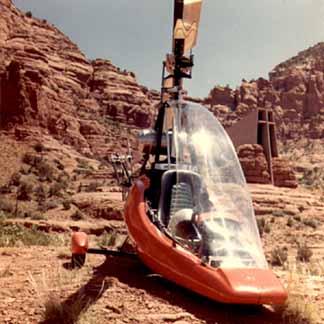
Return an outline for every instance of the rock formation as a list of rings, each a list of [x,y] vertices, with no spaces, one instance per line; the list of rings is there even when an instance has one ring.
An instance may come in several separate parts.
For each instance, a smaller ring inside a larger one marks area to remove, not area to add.
[[[309,147],[314,145],[320,148],[309,156],[308,160],[316,159],[316,167],[321,167],[324,162],[323,154],[324,138],[324,43],[320,43],[302,52],[296,56],[276,66],[269,74],[269,80],[261,78],[248,82],[243,80],[241,85],[235,90],[218,86],[211,90],[210,94],[204,101],[225,126],[231,126],[253,109],[260,107],[273,109],[276,122],[277,135],[282,153],[288,158],[296,155],[296,150],[309,154]],[[275,184],[282,186],[295,187],[296,180],[288,163],[281,159],[272,161],[277,174]],[[299,160],[293,161],[297,169],[305,168],[305,157],[303,157],[303,166]],[[318,155],[322,156],[319,162]],[[260,154],[255,151],[255,155]]]
[[[247,144],[245,145],[241,145],[238,149],[238,156],[240,160],[242,168],[244,172],[247,182],[254,183],[269,184],[271,180],[268,171],[267,162],[265,158],[262,146],[256,145]]]
[[[109,60],[97,59],[90,62],[72,41],[47,21],[29,17],[17,9],[10,0],[0,0],[1,17],[0,24],[0,128],[20,140],[28,138],[40,138],[45,135],[51,136],[63,144],[71,146],[81,154],[98,158],[107,157],[116,147],[117,142],[121,151],[126,152],[129,144],[137,151],[136,131],[140,127],[149,127],[154,119],[159,93],[148,89],[138,84],[134,73],[116,67]],[[193,98],[189,100],[206,104],[226,127],[235,123],[252,109],[263,107],[273,109],[277,124],[277,134],[284,148],[288,147],[291,140],[299,141],[305,138],[312,140],[322,140],[324,136],[324,43],[320,43],[274,68],[268,80],[261,78],[250,81],[243,80],[241,86],[234,90],[228,87],[214,87],[206,99]],[[267,176],[261,173],[256,175],[254,170],[248,170],[251,158],[257,157],[261,172],[261,153],[258,148],[241,149],[243,168],[251,181],[267,182]],[[278,171],[276,184],[293,186],[292,172],[288,172],[282,160],[273,162]],[[140,154],[136,153],[136,160],[140,161]]]
[[[101,60],[89,61],[71,41],[55,27],[45,21],[29,17],[22,13],[9,1],[1,0],[0,35],[0,63],[0,127],[10,133],[15,134],[21,139],[36,133],[38,137],[42,134],[48,134],[65,144],[73,147],[83,154],[104,157],[111,151],[116,142],[116,136],[120,142],[127,139],[128,132],[123,125],[130,125],[134,128],[149,126],[155,113],[155,103],[158,98],[158,94],[138,84],[135,75],[131,72],[123,71],[116,67],[109,60]],[[132,145],[137,146],[131,136]]]

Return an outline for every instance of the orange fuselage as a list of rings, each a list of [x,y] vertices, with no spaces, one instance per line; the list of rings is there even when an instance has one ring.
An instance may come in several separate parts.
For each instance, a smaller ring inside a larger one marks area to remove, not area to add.
[[[146,205],[144,197],[145,186],[142,181],[138,180],[133,186],[127,200],[125,208],[125,219],[129,233],[136,245],[137,251],[139,256],[145,264],[153,270],[169,280],[218,302],[241,304],[283,304],[287,298],[287,292],[273,272],[268,269],[251,268],[247,269],[230,269],[216,268],[202,264],[201,259],[196,256],[175,243],[160,231],[149,219],[146,212]]]

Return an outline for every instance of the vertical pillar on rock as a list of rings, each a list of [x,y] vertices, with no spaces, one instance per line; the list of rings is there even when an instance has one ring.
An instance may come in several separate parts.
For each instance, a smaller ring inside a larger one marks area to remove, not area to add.
[[[271,109],[263,108],[258,108],[257,134],[257,143],[263,147],[265,156],[268,163],[268,169],[271,179],[271,183],[274,184],[274,178],[272,164],[272,157],[278,157],[278,152],[276,136],[275,127],[275,123],[273,115],[273,111]]]

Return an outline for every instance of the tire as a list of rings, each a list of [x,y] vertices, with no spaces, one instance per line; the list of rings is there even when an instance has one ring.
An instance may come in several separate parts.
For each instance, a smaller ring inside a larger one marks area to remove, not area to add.
[[[81,268],[85,263],[86,258],[86,254],[72,254],[71,262],[72,268],[73,269],[77,268]]]

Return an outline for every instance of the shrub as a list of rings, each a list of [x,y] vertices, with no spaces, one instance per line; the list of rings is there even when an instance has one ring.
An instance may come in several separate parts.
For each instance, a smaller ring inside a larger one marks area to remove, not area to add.
[[[63,173],[60,173],[57,179],[57,182],[61,183],[63,187],[67,189],[67,188],[69,184],[70,176],[65,172],[61,172]]]
[[[22,161],[22,162],[28,165],[33,165],[34,163],[34,155],[30,154],[31,153],[27,153],[23,156]]]
[[[11,193],[11,189],[10,185],[2,185],[4,186],[0,186],[0,194],[6,194]]]
[[[79,210],[77,210],[72,216],[71,214],[71,219],[75,221],[83,220],[84,218],[84,214]]]
[[[17,186],[19,186],[21,179],[21,174],[19,172],[15,172],[17,173],[12,174],[10,181],[10,185]]]
[[[272,215],[278,217],[283,217],[285,213],[284,212],[283,210],[274,210],[273,212],[272,210]]]
[[[87,160],[77,158],[79,159],[77,159],[78,165],[77,167],[81,169],[88,169],[90,167]]]
[[[277,247],[271,251],[271,261],[270,261],[273,266],[281,266],[287,261],[288,257],[288,252],[287,247],[282,247],[284,248],[278,247]]]
[[[45,220],[47,219],[45,215],[44,214],[35,212],[35,213],[32,214],[31,219],[34,220]]]
[[[312,250],[306,245],[308,244],[301,244],[298,246],[296,259],[299,261],[304,262],[309,262],[313,254]]]
[[[62,171],[66,168],[65,167],[59,160],[54,160],[54,162],[55,162],[58,169]]]
[[[0,198],[0,210],[6,213],[11,213],[13,212],[15,208],[13,204],[9,201],[3,198]]]
[[[297,294],[296,291],[300,291],[301,289],[306,290],[308,288],[294,284],[294,287],[288,287],[289,291],[289,295],[287,300],[284,305],[277,306],[276,311],[280,314],[281,320],[275,323],[290,324],[314,324],[319,323],[318,318],[318,313],[316,305],[314,301],[308,297],[306,300],[303,294]]]
[[[118,235],[118,232],[115,230],[109,233],[106,232],[106,233],[100,236],[97,240],[97,242],[100,247],[113,247],[116,243]]]
[[[32,12],[31,11],[27,11],[26,14],[26,15],[28,18],[32,18],[33,16]]]
[[[293,218],[291,217],[289,217],[287,223],[287,225],[288,227],[292,227],[294,224]]]
[[[39,179],[42,181],[52,181],[54,177],[53,174],[54,173],[52,168],[49,164],[45,162],[41,162],[35,166],[38,172]]]
[[[296,221],[300,222],[301,220],[301,216],[299,215],[295,215],[294,217],[293,215],[293,219]]]
[[[49,200],[51,201],[47,201],[42,204],[41,203],[40,210],[44,212],[45,212],[51,209],[54,209],[58,207],[60,203],[60,202],[53,200]]]
[[[86,192],[95,192],[97,191],[99,186],[97,182],[92,182],[88,184],[85,189]]]
[[[29,182],[22,182],[18,189],[17,194],[17,199],[20,200],[30,200],[33,192],[33,185]]]
[[[26,166],[28,165],[23,165],[20,170],[19,172],[24,175],[28,175],[30,172],[30,167]]]
[[[19,245],[23,244],[25,246],[31,246],[35,245],[42,246],[47,246],[53,243],[55,244],[57,237],[52,235],[49,235],[39,231],[34,227],[30,229],[26,229],[25,227],[19,225],[11,224],[1,224],[0,229],[0,247],[10,247]]]
[[[38,202],[41,203],[45,201],[47,196],[45,188],[43,185],[39,185],[35,190],[35,194]]]
[[[305,211],[305,207],[303,206],[299,206],[298,209],[301,213],[304,211]]]
[[[40,153],[45,151],[46,150],[45,146],[41,143],[36,143],[33,147],[36,152]]]
[[[19,218],[30,218],[31,216],[31,211],[26,210],[24,211],[19,211]]]
[[[69,200],[64,200],[62,204],[63,204],[64,211],[65,210],[69,210],[71,207],[71,201]]]
[[[306,226],[313,227],[311,228],[316,229],[318,226],[318,222],[314,219],[309,219],[307,218],[303,220],[303,222]]]
[[[52,196],[61,196],[62,192],[61,194],[62,189],[63,191],[64,185],[65,184],[57,182],[55,183],[50,187],[49,191],[49,195]]]

